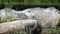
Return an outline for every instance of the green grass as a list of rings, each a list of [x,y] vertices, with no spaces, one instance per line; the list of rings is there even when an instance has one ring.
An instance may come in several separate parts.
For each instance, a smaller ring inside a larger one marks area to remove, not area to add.
[[[12,2],[21,3],[34,3],[38,4],[43,3],[60,3],[60,0],[0,0],[0,3],[7,3],[8,1],[8,3]]]
[[[60,28],[57,29],[53,28],[46,28],[44,27],[41,34],[60,34]],[[16,31],[17,30],[12,31],[12,33],[10,34],[31,34],[30,27],[29,26],[26,28],[27,32],[23,31],[24,30]]]

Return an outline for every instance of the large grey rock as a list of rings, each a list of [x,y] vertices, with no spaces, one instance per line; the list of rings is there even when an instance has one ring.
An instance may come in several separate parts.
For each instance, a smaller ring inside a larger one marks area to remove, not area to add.
[[[42,8],[36,7],[38,8],[31,8],[23,10],[23,14],[24,12],[26,16],[27,15],[29,19],[35,19],[40,21],[41,25],[45,27],[45,26],[49,27],[53,26],[51,27],[55,27],[56,26],[58,22],[60,17],[59,10],[58,10],[53,7],[46,8]],[[49,24],[49,25],[48,26],[48,24]]]
[[[27,17],[29,16],[25,15],[26,14],[21,11],[17,11],[13,13],[17,15],[17,20],[24,20],[29,18]]]
[[[10,22],[2,23],[0,25],[0,33],[2,33],[14,30],[14,29],[18,30],[16,29],[26,29],[24,28],[28,25],[32,25],[35,27],[32,27],[32,30],[34,30],[34,29],[38,24],[37,25],[38,21],[36,20],[32,20],[26,19],[28,20],[18,20]],[[34,25],[34,24],[35,24],[36,25]],[[39,25],[40,25],[40,24],[39,23]]]
[[[39,8],[38,6],[37,8],[29,8],[22,11],[11,10],[11,12],[8,13],[8,17],[9,15],[11,16],[11,13],[12,13],[12,20],[25,20],[25,19],[34,19],[40,21],[40,22],[42,26],[52,26],[52,27],[55,27],[57,25],[58,22],[60,17],[59,10],[56,9],[56,8],[53,7],[49,7],[49,8]],[[1,13],[0,13],[0,17],[5,17],[6,13],[5,9],[3,9],[0,11]],[[11,21],[8,19],[8,21]],[[7,9],[6,9],[7,10]],[[8,11],[7,11],[8,12]],[[49,25],[48,25],[49,24]]]
[[[13,15],[14,12],[17,12],[15,10],[8,8],[3,8],[5,9],[1,9],[0,12],[0,16],[1,18]]]

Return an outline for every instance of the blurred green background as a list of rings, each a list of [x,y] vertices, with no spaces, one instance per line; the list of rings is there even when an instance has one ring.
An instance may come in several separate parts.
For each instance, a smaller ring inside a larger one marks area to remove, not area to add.
[[[52,5],[52,3],[56,4],[60,3],[60,0],[0,0],[0,3],[11,3],[9,2],[14,3],[22,3],[27,4],[28,3],[37,4],[41,4],[42,3],[47,4],[51,3]]]
[[[9,5],[12,9],[19,10],[23,10],[27,8],[38,7],[44,7],[42,8],[51,7],[55,7],[60,10],[60,0],[0,0],[0,9],[1,9],[7,6],[9,7]]]

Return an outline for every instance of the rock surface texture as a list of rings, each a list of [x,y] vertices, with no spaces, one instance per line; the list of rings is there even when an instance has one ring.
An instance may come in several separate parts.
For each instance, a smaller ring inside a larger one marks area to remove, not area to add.
[[[0,18],[2,18],[12,16],[12,18],[14,21],[2,23],[0,25],[0,33],[1,33],[14,30],[15,29],[25,29],[26,26],[29,25],[31,26],[31,30],[32,34],[35,34],[37,32],[39,34],[40,31],[41,33],[42,29],[41,27],[56,27],[57,24],[60,18],[59,10],[58,10],[53,7],[46,8],[42,8],[36,7],[38,8],[29,8],[22,11],[11,10],[11,12],[6,11],[8,12],[8,15],[6,17],[6,13],[5,9],[2,9],[0,13]],[[10,20],[8,19],[7,19],[8,21]]]

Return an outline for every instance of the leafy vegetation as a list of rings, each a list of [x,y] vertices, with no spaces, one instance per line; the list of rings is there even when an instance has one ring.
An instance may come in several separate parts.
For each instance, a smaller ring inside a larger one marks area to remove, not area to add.
[[[0,3],[11,3],[9,2],[13,3],[11,2],[22,3],[34,3],[38,4],[43,3],[60,3],[60,0],[0,0]]]
[[[0,18],[0,23],[8,22],[16,20],[17,17],[14,15],[15,16],[4,17],[5,18]]]
[[[60,28],[60,18],[59,21],[57,25],[55,26],[58,28]]]
[[[51,28],[45,27],[43,27],[42,32],[41,34],[60,34],[60,28],[56,29],[52,27]],[[22,30],[18,30],[18,31],[15,30],[10,32],[9,34],[31,34],[30,30],[30,26],[27,26],[26,28],[26,32]]]

